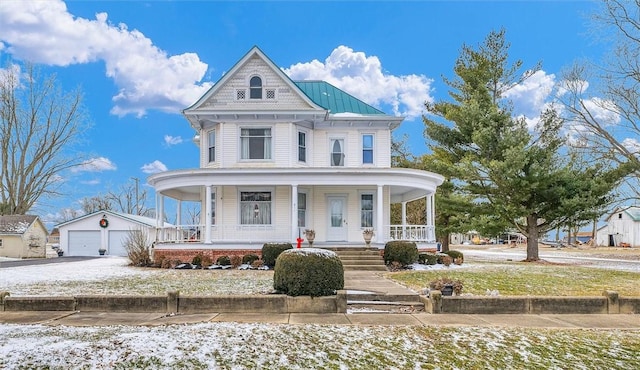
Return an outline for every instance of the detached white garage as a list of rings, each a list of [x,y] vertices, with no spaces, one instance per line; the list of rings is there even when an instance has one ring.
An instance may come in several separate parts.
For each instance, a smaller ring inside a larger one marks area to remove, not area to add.
[[[99,211],[62,223],[57,226],[60,232],[60,246],[66,256],[99,256],[99,249],[106,249],[106,255],[119,256],[127,256],[125,244],[130,232],[137,230],[145,230],[149,237],[149,245],[155,238],[155,227],[156,219],[140,216],[109,211]]]

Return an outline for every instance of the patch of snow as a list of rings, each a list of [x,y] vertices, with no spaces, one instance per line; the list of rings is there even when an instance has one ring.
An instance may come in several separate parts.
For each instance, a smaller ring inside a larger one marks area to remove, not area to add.
[[[296,248],[292,249],[288,249],[282,253],[291,254],[314,255],[321,256],[327,258],[337,258],[337,254],[334,252],[329,250],[317,248]]]

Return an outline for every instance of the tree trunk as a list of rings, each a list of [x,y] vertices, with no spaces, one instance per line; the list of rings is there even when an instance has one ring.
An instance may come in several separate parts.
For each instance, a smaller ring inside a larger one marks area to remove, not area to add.
[[[539,233],[538,227],[537,223],[538,219],[537,215],[527,215],[527,256],[526,261],[529,262],[539,261],[538,245]]]
[[[441,252],[445,252],[449,251],[450,239],[450,234],[447,234],[446,236],[441,239]]]

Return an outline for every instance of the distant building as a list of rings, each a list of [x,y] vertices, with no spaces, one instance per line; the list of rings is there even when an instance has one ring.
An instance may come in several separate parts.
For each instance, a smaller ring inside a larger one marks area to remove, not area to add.
[[[596,241],[598,246],[625,247],[640,247],[640,207],[629,207],[619,209],[609,215],[606,220],[607,224],[599,229],[597,231]]]
[[[47,229],[38,217],[33,215],[6,215],[0,217],[0,257],[21,258],[44,258],[46,255]]]

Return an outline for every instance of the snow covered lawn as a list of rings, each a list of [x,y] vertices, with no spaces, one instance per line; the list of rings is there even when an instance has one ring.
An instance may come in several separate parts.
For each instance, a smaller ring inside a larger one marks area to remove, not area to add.
[[[529,368],[548,369],[633,369],[640,363],[640,333],[636,331],[545,330],[493,328],[390,327],[215,323],[190,325],[174,325],[163,327],[63,327],[0,325],[0,368],[15,369],[47,368],[52,369],[331,369],[410,369],[432,368],[453,369],[521,369]]]

